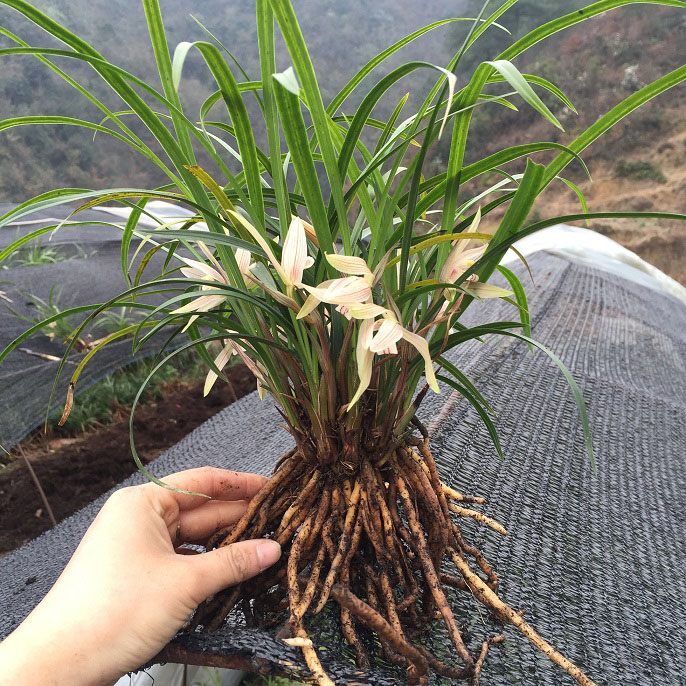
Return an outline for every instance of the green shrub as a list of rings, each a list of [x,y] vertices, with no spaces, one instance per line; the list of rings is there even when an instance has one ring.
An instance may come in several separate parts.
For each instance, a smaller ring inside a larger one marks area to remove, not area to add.
[[[140,387],[154,366],[153,359],[145,359],[133,363],[104,378],[76,397],[72,410],[64,426],[60,429],[60,433],[74,435],[92,429],[97,425],[111,423],[115,409],[119,406],[127,406],[132,404]],[[191,351],[180,354],[159,370],[146,390],[144,401],[152,399],[159,400],[162,396],[161,386],[165,383],[174,380],[197,381],[203,379],[207,371],[199,357]],[[61,410],[50,417],[50,424],[55,427],[61,415]]]
[[[622,159],[616,163],[614,172],[616,177],[642,181],[650,180],[659,183],[667,183],[667,179],[658,165],[647,160],[629,161]]]

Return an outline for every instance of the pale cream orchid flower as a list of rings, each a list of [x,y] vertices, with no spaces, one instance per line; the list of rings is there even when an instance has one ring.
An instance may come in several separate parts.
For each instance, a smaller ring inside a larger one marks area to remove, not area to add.
[[[303,271],[314,264],[313,258],[307,255],[307,236],[303,221],[298,216],[293,216],[287,232],[282,251],[282,257],[281,262],[276,258],[268,243],[255,227],[250,224],[243,216],[234,211],[230,211],[231,216],[235,218],[248,232],[262,249],[274,267],[279,277],[287,289],[288,295],[292,295],[293,289],[301,286]]]
[[[348,411],[353,407],[370,385],[373,369],[374,352],[369,349],[369,343],[372,335],[375,322],[371,319],[365,319],[361,323],[358,333],[358,340],[356,348],[356,358],[359,380],[359,385],[353,397],[348,405]]]
[[[282,256],[282,266],[287,278],[286,285],[291,296],[294,286],[300,286],[302,279],[304,269],[311,267],[314,263],[314,259],[307,255],[307,243],[306,232],[302,221],[298,216],[293,216],[291,223],[287,232],[283,247]]]
[[[212,281],[229,286],[229,281],[227,275],[221,267],[217,269],[205,263],[200,261],[183,258],[182,259],[189,266],[181,268],[182,274],[190,279],[197,280]],[[184,314],[190,312],[206,312],[224,303],[226,296],[221,294],[215,294],[211,295],[202,295],[193,299],[188,303],[172,311],[172,314]],[[212,284],[201,286],[201,290],[213,290]],[[191,325],[198,315],[194,315],[189,321],[185,328]]]
[[[255,362],[248,356],[243,348],[233,341],[229,341],[215,359],[214,363],[218,370],[221,372],[233,355],[238,355],[256,378],[258,395],[262,401],[265,397],[268,390],[266,379],[267,372],[263,366]],[[203,394],[207,396],[219,376],[214,370],[209,370],[205,382]]]
[[[197,244],[213,266],[201,261],[187,258],[180,258],[187,266],[180,269],[181,273],[189,279],[209,281],[226,285],[230,285],[230,281],[225,271],[204,243],[200,242]],[[222,294],[201,295],[188,303],[172,311],[172,314],[183,314],[191,312],[206,312],[224,303],[226,296]],[[251,255],[249,251],[240,248],[235,251],[236,260],[246,285],[251,285],[248,277],[251,267]],[[183,330],[187,330],[200,315],[194,315],[189,320]],[[213,285],[202,285],[201,290],[213,290]]]
[[[440,393],[433,366],[428,344],[425,338],[406,329],[398,322],[392,311],[376,305],[363,304],[356,308],[350,308],[349,313],[352,317],[363,319],[359,330],[356,351],[356,356],[360,383],[348,406],[349,410],[367,389],[370,383],[373,369],[374,354],[397,354],[397,342],[403,339],[415,347],[425,361],[425,377],[431,389],[436,393]],[[376,314],[383,314],[383,319],[374,321]],[[378,312],[375,308],[379,308],[383,312]]]
[[[350,306],[367,303],[371,295],[371,285],[373,281],[373,274],[366,263],[362,258],[335,254],[327,254],[326,258],[330,265],[342,273],[351,275],[343,278],[324,281],[315,288],[301,283],[301,287],[308,291],[309,295],[297,316],[299,320],[313,311],[322,302],[337,305],[337,311],[350,319],[347,311]]]
[[[256,378],[258,394],[261,400],[265,399],[267,391],[269,390],[268,373],[264,366],[257,362],[251,359],[244,349],[238,343],[233,343],[234,348],[236,353]]]
[[[303,284],[300,285],[310,294],[297,316],[299,320],[308,315],[322,302],[329,304],[346,306],[366,303],[371,295],[371,286],[365,279],[358,276],[350,276],[339,279],[329,280],[321,283],[317,288]]]
[[[353,319],[359,319],[363,320],[373,318],[377,316],[382,315],[389,311],[385,308],[372,303],[359,303],[361,304],[339,305],[336,309],[339,313],[343,314],[348,320]]]
[[[233,342],[229,341],[215,359],[214,363],[218,370],[222,371],[232,356],[237,354]],[[203,395],[207,397],[218,377],[217,373],[214,370],[210,369],[206,377],[203,391]]]
[[[441,282],[455,283],[460,281],[460,277],[483,256],[487,248],[486,244],[475,247],[467,247],[477,242],[475,238],[474,240],[460,240],[456,241],[439,274],[438,279]],[[466,281],[463,286],[467,292],[480,298],[500,298],[512,295],[511,291],[488,284],[479,283],[477,274],[473,274]],[[466,233],[472,233],[477,232],[481,218],[481,213],[479,208],[474,219]],[[455,293],[454,289],[446,289],[446,294],[449,299],[453,299]],[[447,307],[447,303],[443,305],[442,312]]]
[[[476,261],[482,257],[487,247],[485,246],[464,250],[461,246],[467,241],[459,241],[448,256],[440,272],[438,279],[441,282],[455,283],[462,274],[473,265]]]
[[[246,286],[251,286],[252,282],[250,277],[251,269],[255,266],[251,259],[252,255],[248,250],[241,248],[237,248],[235,252],[235,257],[239,271],[243,277],[244,282]]]
[[[438,278],[439,281],[454,283],[460,275],[475,263],[485,253],[486,245],[482,245],[473,247],[469,245],[477,241],[461,239],[454,241],[452,250],[445,261]],[[470,226],[464,234],[474,233],[478,231],[479,226],[481,219],[481,212],[479,207]]]

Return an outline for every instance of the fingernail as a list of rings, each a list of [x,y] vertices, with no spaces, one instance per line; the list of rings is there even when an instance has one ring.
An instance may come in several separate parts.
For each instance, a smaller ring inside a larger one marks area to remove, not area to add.
[[[263,539],[257,546],[256,551],[261,570],[264,570],[274,564],[281,557],[281,547],[279,543],[273,540]]]

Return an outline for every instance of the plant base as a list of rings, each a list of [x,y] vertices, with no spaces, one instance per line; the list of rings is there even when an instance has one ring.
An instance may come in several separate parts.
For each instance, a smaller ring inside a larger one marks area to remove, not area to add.
[[[503,634],[485,638],[477,655],[469,653],[445,594],[446,586],[458,589],[473,596],[504,623],[512,624],[551,659],[584,686],[594,686],[592,681],[550,645],[515,611],[497,596],[498,577],[479,550],[465,541],[458,524],[462,517],[474,519],[505,535],[503,526],[465,505],[485,503],[483,498],[463,495],[441,483],[429,446],[428,433],[416,420],[422,439],[411,438],[378,462],[364,461],[355,467],[341,465],[341,472],[309,462],[296,450],[282,456],[269,483],[254,497],[240,522],[218,532],[208,543],[208,549],[251,538],[270,537],[280,542],[285,552],[279,563],[254,579],[222,592],[199,608],[191,626],[211,631],[220,628],[231,609],[239,605],[249,625],[277,625],[288,610],[288,621],[278,634],[290,644],[301,648],[314,681],[321,686],[334,686],[325,672],[304,626],[305,617],[320,612],[330,599],[339,606],[342,633],[355,652],[359,668],[369,668],[371,660],[357,632],[362,625],[377,634],[386,660],[406,668],[409,683],[425,684],[430,671],[477,686],[489,648],[504,640]],[[459,667],[442,662],[414,639],[435,620],[444,622],[460,662]],[[442,562],[447,558],[457,567],[458,575],[442,573]]]

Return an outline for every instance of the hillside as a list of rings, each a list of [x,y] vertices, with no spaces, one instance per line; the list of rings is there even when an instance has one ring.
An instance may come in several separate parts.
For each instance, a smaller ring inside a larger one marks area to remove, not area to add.
[[[55,186],[95,187],[122,186],[150,187],[165,182],[154,167],[130,153],[124,146],[100,136],[93,143],[92,134],[70,127],[53,126],[0,131],[0,201],[19,201]],[[326,98],[331,98],[364,63],[381,50],[425,24],[457,14],[465,0],[432,0],[429,6],[406,0],[381,0],[371,5],[364,0],[297,0],[296,11]],[[35,5],[87,41],[111,61],[156,86],[159,82],[140,0],[42,0]],[[204,0],[200,3],[190,3],[185,0],[163,0],[161,4],[171,50],[180,41],[210,40],[192,18],[191,13],[235,55],[251,78],[260,78],[255,21],[255,0]],[[57,114],[99,121],[102,114],[32,56],[1,56],[0,119],[29,114]],[[200,56],[191,52],[184,67],[182,94],[189,113],[197,114],[201,102],[213,91],[211,77]],[[445,26],[411,44],[387,64],[387,69],[414,58],[445,64],[449,58]],[[0,6],[0,25],[14,32],[31,45],[43,47],[64,47],[12,10]],[[115,109],[120,104],[89,66],[59,58],[56,62]],[[282,46],[278,68],[285,69],[290,63]],[[0,48],[16,45],[0,34]],[[265,139],[259,129],[256,133],[258,142]],[[413,84],[404,83],[404,94]]]
[[[537,52],[515,62],[521,71],[544,76],[560,87],[576,106],[578,115],[551,99],[546,100],[566,128],[566,134],[556,130],[524,103],[517,114],[501,108],[481,109],[474,118],[470,151],[480,157],[508,146],[538,140],[548,140],[567,143],[615,104],[650,81],[684,64],[686,55],[686,10],[640,5],[611,12],[564,32],[541,44]],[[590,211],[641,211],[654,210],[686,213],[686,85],[682,84],[660,96],[615,126],[613,130],[582,154],[593,176],[593,183],[587,179],[579,165],[572,165],[566,174],[584,191]],[[686,285],[686,226],[681,222],[622,220],[590,222],[590,227],[620,242]],[[576,195],[560,182],[551,186],[538,203],[533,218],[542,218],[581,211]],[[526,4],[547,7],[552,15],[564,4],[557,0],[532,0]],[[535,20],[524,16],[515,38]],[[447,157],[447,151],[437,150],[437,156]],[[514,164],[508,171],[520,169]]]
[[[557,84],[577,106],[578,116],[550,98],[546,99],[567,130],[561,133],[519,100],[516,114],[499,106],[479,107],[473,121],[468,149],[469,160],[514,144],[535,140],[568,141],[633,90],[684,63],[686,39],[686,10],[639,5],[610,12],[547,40],[515,62],[521,71],[542,75]],[[586,194],[591,210],[656,209],[686,213],[686,86],[682,85],[663,95],[621,123],[583,154],[595,181],[590,184],[577,164],[567,172]],[[16,202],[56,186],[126,186],[149,187],[164,182],[155,169],[116,142],[69,127],[29,127],[0,132],[0,200]],[[371,4],[362,0],[298,0],[295,6],[327,100],[378,50],[428,22],[454,15],[476,16],[482,0],[433,0],[429,3],[385,0]],[[157,79],[142,8],[138,0],[127,0],[127,23],[122,22],[122,4],[96,0],[44,0],[39,7],[96,46],[107,58],[156,85]],[[180,41],[208,39],[190,13],[209,28],[239,58],[251,79],[259,73],[254,18],[254,0],[205,0],[192,7],[184,0],[164,0],[162,6],[171,48]],[[31,56],[1,57],[0,118],[29,114],[59,114],[99,121],[101,114]],[[616,239],[686,284],[686,228],[678,223],[623,221],[594,222],[591,227]],[[536,24],[588,4],[583,0],[521,0],[500,19],[513,35],[491,28],[475,49],[466,55],[458,75],[463,85],[480,60],[491,58]],[[443,27],[408,46],[385,66],[387,70],[403,61],[422,59],[444,65],[461,44],[466,24]],[[211,81],[201,58],[192,54],[183,69],[182,96],[192,114],[211,91]],[[579,211],[576,196],[563,184],[553,185],[536,208],[536,218]],[[54,46],[46,35],[12,11],[1,8],[0,23],[34,45]],[[64,59],[59,63],[112,107],[120,107],[90,67]],[[418,72],[398,85],[375,114],[386,116],[401,94],[409,90],[414,100],[429,87],[428,77]],[[447,136],[429,152],[433,170],[443,171],[447,158]],[[281,46],[279,68],[288,66],[288,57]],[[2,48],[13,43],[0,35]],[[504,0],[493,0],[492,9]],[[257,130],[258,143],[265,136]]]

